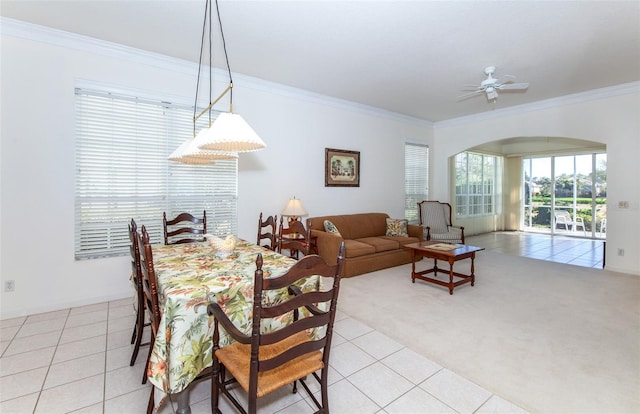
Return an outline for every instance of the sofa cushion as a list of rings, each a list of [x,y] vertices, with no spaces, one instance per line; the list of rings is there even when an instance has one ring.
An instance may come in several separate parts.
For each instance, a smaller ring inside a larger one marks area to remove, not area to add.
[[[341,235],[336,226],[329,220],[324,220],[324,227],[325,231],[329,233],[333,233],[337,235],[337,236],[341,236]]]
[[[417,237],[413,237],[393,236],[384,236],[380,238],[396,241],[400,246],[405,246],[405,245],[413,243],[417,243],[421,241],[422,240]]]
[[[407,230],[408,220],[404,219],[396,219],[386,218],[386,236],[402,236],[407,237],[408,235]]]
[[[369,244],[360,242],[355,240],[344,240],[345,246],[345,257],[347,258],[363,256],[375,253],[376,252],[375,247]]]
[[[356,240],[356,241],[370,245],[374,247],[376,252],[381,252],[386,251],[395,250],[400,248],[400,244],[396,241],[388,239],[384,237],[368,237],[366,238],[361,238]]]

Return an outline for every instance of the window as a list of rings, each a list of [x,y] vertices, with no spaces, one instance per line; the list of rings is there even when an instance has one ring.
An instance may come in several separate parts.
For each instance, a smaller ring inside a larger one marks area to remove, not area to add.
[[[456,155],[455,160],[455,172],[456,216],[473,216],[488,215],[497,213],[499,190],[498,180],[502,173],[502,158],[494,156],[468,152],[464,152]]]
[[[405,146],[405,217],[409,222],[416,223],[419,221],[417,203],[428,199],[428,169],[429,147],[425,145],[406,143]]]
[[[162,213],[172,217],[184,210],[199,216],[207,209],[207,229],[209,233],[223,235],[236,232],[237,220],[237,160],[218,161],[214,164],[193,166],[170,162],[166,159],[172,151],[193,134],[193,107],[94,90],[76,88],[76,125],[75,230],[75,258],[80,259],[128,254],[129,245],[128,228],[131,218],[135,219],[139,227],[145,225],[154,244],[162,241]],[[206,127],[208,120],[203,119],[198,128]]]

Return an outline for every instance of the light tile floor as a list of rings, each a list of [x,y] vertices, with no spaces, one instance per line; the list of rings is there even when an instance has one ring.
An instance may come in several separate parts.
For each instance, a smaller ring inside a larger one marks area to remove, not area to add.
[[[141,384],[146,352],[142,348],[135,366],[128,366],[132,348],[129,342],[134,321],[132,298],[0,321],[0,413],[144,413],[151,386]],[[332,347],[330,381],[330,404],[332,413],[520,413],[524,411],[466,379],[418,354],[343,313],[339,313]],[[591,267],[602,267],[602,242],[525,233],[506,232],[469,237],[466,243],[482,246],[489,250]],[[264,413],[313,413],[303,391],[295,395],[284,390],[262,399],[260,409]],[[210,412],[209,382],[201,382],[189,394],[193,414]],[[173,413],[176,406],[170,401],[159,410],[161,414]],[[233,412],[223,400],[223,412]]]
[[[0,321],[0,401],[0,413],[145,413],[151,385],[142,385],[141,380],[146,354],[143,347],[133,368],[128,365],[132,348],[130,341],[134,318],[131,298],[116,301]],[[342,313],[338,314],[332,348],[329,392],[331,411],[335,413],[406,413],[429,412],[456,413],[515,413],[524,411],[510,403]],[[285,390],[261,400],[260,413],[309,413],[314,412],[303,391],[293,394]],[[210,413],[210,383],[202,382],[190,392],[191,413]],[[159,410],[162,414],[173,413],[176,407],[170,400]],[[222,405],[223,412],[233,412],[226,403]]]
[[[521,232],[495,232],[465,238],[465,243],[483,247],[488,251],[510,254],[543,260],[586,267],[602,268],[604,255],[604,241],[559,235],[552,236],[548,234]]]

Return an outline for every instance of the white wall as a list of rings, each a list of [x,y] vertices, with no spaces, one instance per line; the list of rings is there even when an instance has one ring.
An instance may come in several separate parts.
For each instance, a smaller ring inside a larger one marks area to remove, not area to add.
[[[448,158],[466,149],[491,141],[514,137],[564,137],[582,139],[605,143],[607,150],[607,246],[606,265],[609,270],[640,274],[640,160],[640,91],[636,84],[629,88],[620,88],[620,95],[602,96],[595,94],[585,101],[571,103],[560,106],[540,105],[540,109],[531,109],[523,113],[504,112],[488,116],[443,122],[435,125],[435,141],[430,165],[432,180],[437,183],[448,182]],[[433,187],[432,199],[450,200],[450,185]],[[627,201],[630,207],[624,210],[618,207],[618,201]],[[625,255],[619,257],[617,249],[624,249]]]
[[[0,134],[0,280],[15,280],[15,293],[0,292],[0,319],[131,296],[128,257],[74,261],[74,85],[78,80],[93,81],[164,97],[193,102],[197,66],[57,32],[4,19],[1,26]],[[251,240],[255,239],[258,213],[278,214],[290,196],[300,197],[311,216],[338,213],[381,211],[398,218],[404,214],[404,143],[408,141],[432,144],[433,132],[431,124],[234,75],[234,110],[243,115],[269,146],[265,150],[240,156],[239,171],[238,236]],[[357,188],[324,188],[324,151],[326,147],[361,151],[361,186]]]

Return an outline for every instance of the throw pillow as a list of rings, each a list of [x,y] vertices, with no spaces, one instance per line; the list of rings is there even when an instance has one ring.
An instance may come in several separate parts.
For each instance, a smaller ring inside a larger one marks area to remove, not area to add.
[[[324,227],[326,232],[336,234],[334,235],[340,236],[342,236],[341,235],[337,228],[331,221],[327,220],[325,220],[324,223]]]
[[[387,227],[386,236],[399,236],[408,237],[407,226],[409,221],[405,219],[394,219],[386,218]]]

